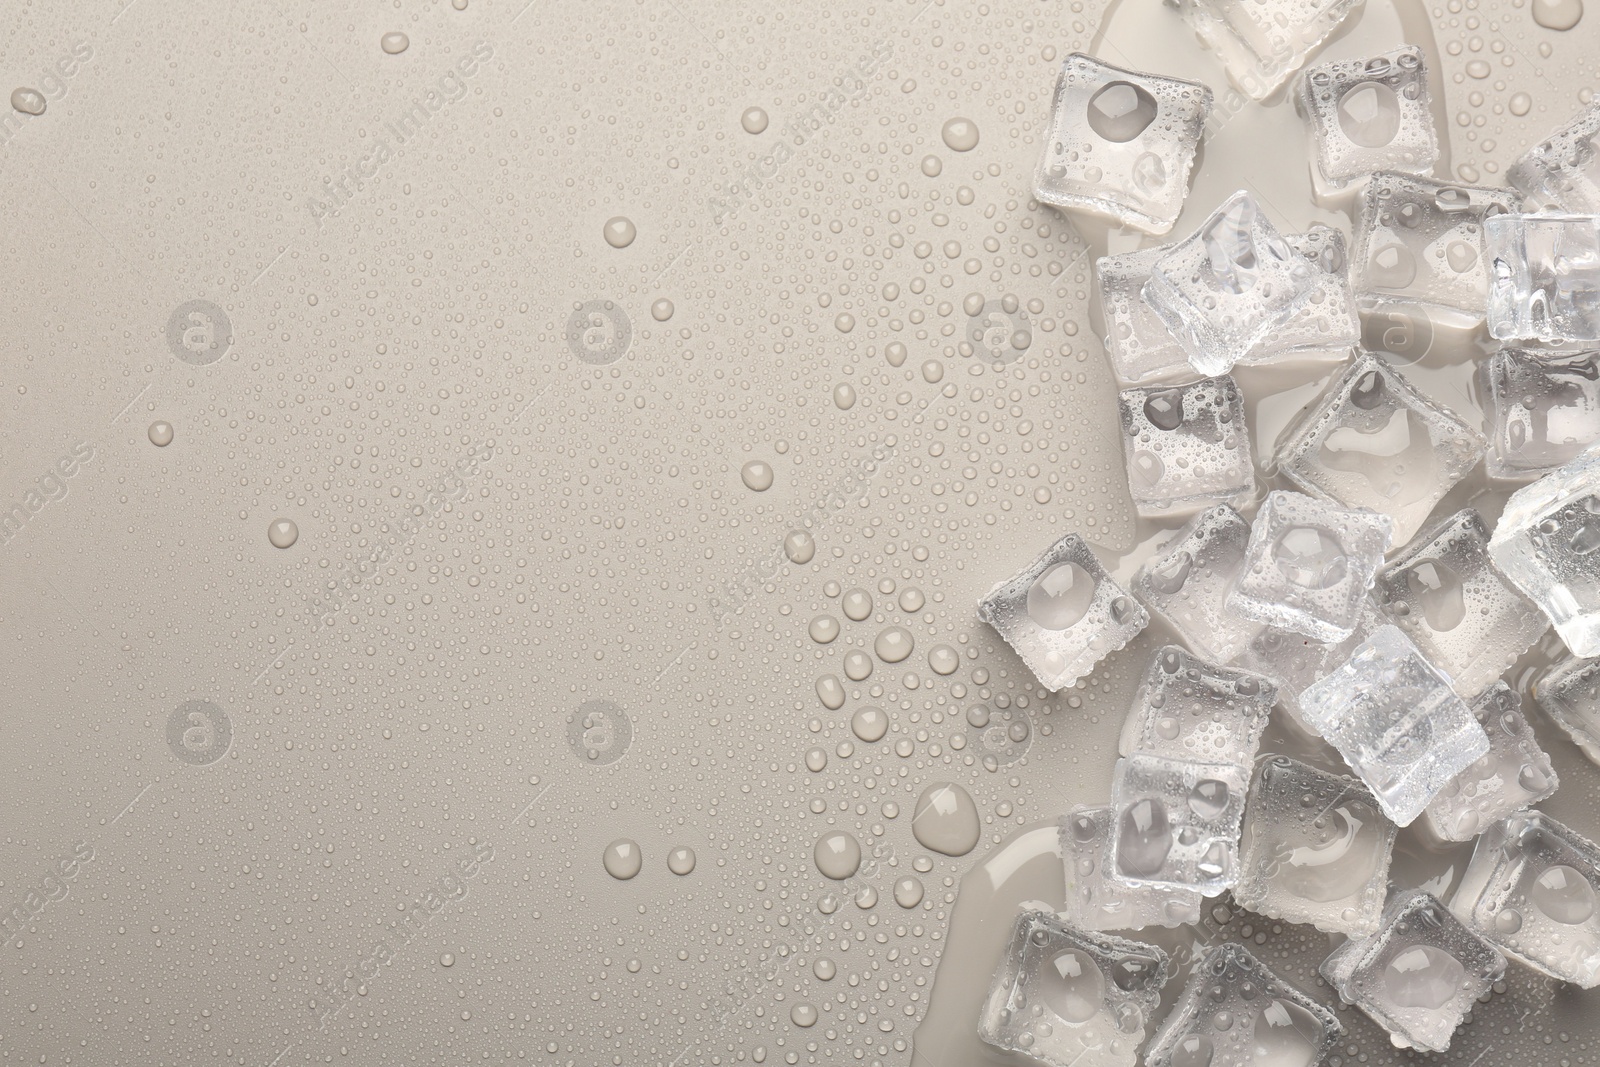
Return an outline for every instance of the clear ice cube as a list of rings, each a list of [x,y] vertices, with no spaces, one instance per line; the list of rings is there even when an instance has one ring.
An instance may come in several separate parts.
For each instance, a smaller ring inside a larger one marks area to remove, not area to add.
[[[1506,504],[1489,544],[1490,554],[1502,572],[1544,611],[1572,652],[1582,658],[1600,656],[1600,512],[1600,447],[1594,447],[1550,474],[1514,493]]]
[[[1212,664],[1176,646],[1166,646],[1156,652],[1135,695],[1120,741],[1121,756],[1139,752],[1204,762],[1231,762],[1247,767],[1251,764],[1276,699],[1275,685],[1251,671]]]
[[[1191,168],[1212,102],[1212,92],[1206,85],[1117,68],[1081,53],[1067,55],[1056,84],[1045,150],[1035,175],[1035,196],[1041,203],[1088,212],[1156,235],[1170,231],[1187,195]]]
[[[1249,770],[1234,763],[1208,763],[1137,753],[1119,759],[1113,771],[1111,877],[1130,885],[1154,884],[1182,889],[1197,889],[1205,896],[1215,896],[1232,885],[1237,875],[1237,849]]]
[[[1070,923],[1087,930],[1137,930],[1147,926],[1175,927],[1199,922],[1203,898],[1198,890],[1146,884],[1128,885],[1111,878],[1109,871],[1113,816],[1110,806],[1081,806],[1073,808],[1058,824],[1066,890],[1064,916]]]
[[[1223,376],[1183,385],[1127,389],[1118,395],[1127,473],[1132,497],[1141,514],[1163,514],[1218,502],[1243,503],[1253,494],[1255,473],[1242,392],[1231,377]]]
[[[1072,534],[1060,539],[1016,576],[995,586],[978,604],[977,616],[994,628],[1019,655],[1044,687],[1055,692],[1086,676],[1101,659],[1124,646],[1148,624],[1149,614],[1110,577],[1080,535]]]
[[[1246,553],[1245,564],[1226,603],[1232,611],[1270,626],[1299,633],[1325,643],[1339,643],[1353,633],[1374,577],[1390,542],[1393,521],[1387,516],[1362,509],[1345,507],[1282,490],[1270,492],[1257,514]]]
[[[1167,977],[1168,957],[1160,948],[1137,941],[1076,929],[1047,911],[1026,911],[1017,916],[1004,958],[993,979],[978,1022],[979,1037],[990,1044],[1020,1053],[1050,1067],[1133,1067]]]
[[[1442,183],[1419,177],[1389,172],[1375,173],[1357,202],[1352,278],[1359,299],[1375,307],[1425,305],[1481,318],[1488,299],[1489,275],[1483,240],[1483,223],[1488,216],[1517,210],[1517,197],[1512,191]]]
[[[1186,353],[1141,295],[1154,263],[1169,253],[1169,245],[1100,257],[1096,262],[1101,312],[1104,325],[1104,347],[1115,375],[1120,382],[1129,385],[1160,379],[1194,375]]]
[[[1240,944],[1222,943],[1206,950],[1193,970],[1178,1001],[1160,1025],[1145,1056],[1146,1067],[1267,1067],[1271,1065],[1316,1066],[1333,1050],[1343,1033],[1343,1027],[1327,1008],[1275,974]]]
[[[1396,1047],[1442,1053],[1477,999],[1485,995],[1504,973],[1506,961],[1494,947],[1461,923],[1440,901],[1425,892],[1413,890],[1399,894],[1383,911],[1379,929],[1370,936],[1349,940],[1323,961],[1319,971],[1345,1002],[1356,1006],[1386,1029]]]
[[[1489,534],[1479,513],[1467,508],[1436,523],[1381,569],[1375,581],[1374,596],[1389,620],[1409,635],[1425,656],[1448,676],[1457,692],[1469,700],[1490,686],[1548,629],[1548,620],[1538,607],[1502,576],[1488,555]]]
[[[1600,890],[1600,847],[1541,812],[1529,810],[1515,814],[1488,828],[1481,836],[1449,906],[1457,918],[1503,952],[1548,975],[1587,989],[1600,984],[1600,909],[1596,905]]]
[[[1372,790],[1385,814],[1400,827],[1410,825],[1458,773],[1489,752],[1489,740],[1471,711],[1451,687],[1448,679],[1423,657],[1411,640],[1393,625],[1381,627],[1355,650],[1348,661],[1300,694],[1300,710],[1308,724],[1339,751],[1344,760]]]
[[[1226,607],[1226,597],[1242,567],[1250,533],[1250,524],[1228,505],[1219,505],[1198,513],[1165,545],[1140,567],[1132,582],[1132,591],[1196,653],[1219,664],[1232,661],[1261,629],[1260,624],[1236,614]]]
[[[1298,85],[1297,108],[1313,127],[1318,171],[1328,184],[1338,188],[1378,170],[1421,175],[1430,174],[1440,151],[1432,117],[1425,56],[1420,49],[1410,46],[1377,56],[1324,63],[1309,68]]]
[[[1289,360],[1342,360],[1348,358],[1352,347],[1359,344],[1361,333],[1357,302],[1350,284],[1348,253],[1344,234],[1330,227],[1316,223],[1309,231],[1284,235],[1285,243],[1311,265],[1314,288],[1304,304],[1282,326],[1265,337],[1239,362],[1243,366],[1258,366]]]
[[[1487,469],[1492,478],[1522,480],[1543,475],[1573,459],[1586,448],[1600,440],[1600,350],[1566,353],[1504,348],[1480,366],[1479,377],[1490,435]]]
[[[1281,755],[1267,755],[1258,761],[1247,800],[1241,842],[1239,879],[1232,892],[1236,904],[1258,914],[1290,922],[1310,924],[1325,932],[1359,936],[1375,930],[1387,890],[1387,879],[1397,828],[1382,812],[1370,790],[1355,778],[1330,773]]]
[[[1261,211],[1253,196],[1242,190],[1227,199],[1190,238],[1176,243],[1153,267],[1142,294],[1188,355],[1190,363],[1199,374],[1223,375],[1299,312],[1318,289],[1321,275],[1303,256],[1295,252]]]
[[[1489,218],[1485,224],[1485,245],[1490,264],[1490,286],[1487,319],[1492,337],[1559,345],[1600,340],[1600,216],[1564,214],[1506,214]]]
[[[1468,841],[1494,822],[1551,796],[1560,784],[1549,757],[1541,748],[1521,709],[1520,696],[1503,682],[1497,682],[1472,701],[1472,711],[1490,739],[1490,751],[1451,780],[1424,812],[1424,825],[1432,836],[1442,841]]]
[[[1594,103],[1517,160],[1508,170],[1508,181],[1538,206],[1585,213],[1600,212],[1600,103]]]
[[[1380,357],[1363,353],[1281,435],[1272,461],[1277,472],[1303,491],[1348,506],[1378,511],[1394,519],[1393,544],[1404,544],[1412,538],[1444,495],[1478,464],[1487,447],[1483,436],[1451,412],[1423,396]]]
[[[1180,10],[1202,42],[1217,53],[1232,83],[1254,100],[1263,101],[1285,83],[1360,4],[1360,0],[1270,0],[1243,4],[1237,0],[1179,0]]]
[[[1299,697],[1304,690],[1346,661],[1356,648],[1383,623],[1382,614],[1370,596],[1363,598],[1359,607],[1357,622],[1349,637],[1337,643],[1319,642],[1299,633],[1274,627],[1262,627],[1231,662],[1266,677],[1276,685],[1279,702],[1288,714],[1290,722],[1303,732],[1314,733],[1300,712]]]
[[[1568,656],[1550,667],[1536,682],[1533,689],[1534,699],[1548,716],[1567,734],[1591,762],[1600,765],[1600,659],[1584,659]]]

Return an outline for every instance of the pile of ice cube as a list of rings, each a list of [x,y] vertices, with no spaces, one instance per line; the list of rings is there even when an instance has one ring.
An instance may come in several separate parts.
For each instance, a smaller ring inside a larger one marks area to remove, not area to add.
[[[1109,933],[1197,923],[1204,899],[1225,893],[1254,913],[1346,937],[1319,969],[1328,986],[1384,1027],[1398,1046],[1438,1052],[1512,959],[1585,989],[1600,984],[1600,848],[1532,807],[1555,792],[1558,779],[1523,715],[1520,691],[1500,679],[1555,625],[1567,655],[1524,687],[1595,763],[1600,762],[1600,217],[1600,103],[1527,153],[1509,172],[1514,189],[1471,188],[1430,177],[1438,155],[1424,54],[1410,49],[1309,67],[1290,91],[1312,134],[1314,186],[1351,202],[1353,239],[1330,227],[1284,236],[1246,190],[1231,196],[1187,238],[1098,260],[1107,359],[1125,389],[1119,401],[1130,493],[1142,517],[1189,517],[1121,586],[1079,535],[1064,536],[977,607],[1048,690],[1071,686],[1155,621],[1171,638],[1150,661],[1127,718],[1107,805],[1076,807],[1060,819],[1066,910],[1023,912],[979,1022],[983,1039],[1055,1066],[1148,1065],[1318,1064],[1342,1032],[1333,1012],[1233,943],[1200,952],[1182,995],[1144,1047],[1171,964],[1164,950]],[[1206,85],[1130,71],[1075,53],[1063,63],[1037,181],[1038,200],[1160,235],[1176,222],[1214,95]],[[1361,317],[1400,304],[1467,318],[1504,345],[1478,368],[1488,425],[1481,430],[1419,391],[1381,355],[1361,350]],[[1259,100],[1286,84],[1353,6],[1306,3],[1304,18],[1274,19],[1228,0],[1183,0],[1179,7],[1240,87]],[[1280,436],[1268,465],[1258,472],[1235,366],[1324,360],[1332,381]],[[1396,830],[1418,821],[1427,838],[1478,845],[1448,905],[1419,890],[1389,887]],[[1257,749],[1272,711],[1337,752],[1322,767]],[[1522,482],[1490,529],[1463,479]]]

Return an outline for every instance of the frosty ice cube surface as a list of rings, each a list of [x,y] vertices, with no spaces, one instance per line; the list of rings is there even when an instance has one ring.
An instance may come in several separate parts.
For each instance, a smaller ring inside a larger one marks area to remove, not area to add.
[[[1591,762],[1600,765],[1600,659],[1584,659],[1568,656],[1552,666],[1534,683],[1533,696],[1540,707],[1573,741]]]
[[[1573,212],[1600,212],[1600,103],[1594,103],[1517,160],[1508,170],[1508,181],[1538,206],[1551,207]]]
[[[1157,1030],[1144,1059],[1147,1067],[1253,1067],[1270,1064],[1291,1064],[1315,1067],[1335,1048],[1344,1028],[1327,1008],[1275,974],[1241,945],[1226,942],[1207,949],[1191,973],[1182,995]]]
[[[1223,375],[1285,323],[1306,304],[1319,285],[1318,272],[1286,242],[1249,193],[1241,190],[1227,199],[1190,237],[1171,246],[1169,253],[1154,264],[1142,294],[1186,352],[1193,368],[1203,375]]]
[[[1481,365],[1479,377],[1491,442],[1486,464],[1492,478],[1523,480],[1542,475],[1571,460],[1600,439],[1600,350],[1564,353],[1504,347]]]
[[[1273,0],[1263,3],[1240,3],[1235,0],[1181,0],[1180,10],[1203,43],[1217,53],[1231,81],[1254,100],[1264,100],[1300,69],[1309,57],[1359,5],[1359,0]]]
[[[1348,941],[1326,959],[1319,970],[1346,1003],[1354,1004],[1388,1031],[1395,1046],[1442,1053],[1477,998],[1485,994],[1504,973],[1506,962],[1498,951],[1457,919],[1440,901],[1425,892],[1410,891],[1399,894],[1383,911],[1378,930],[1370,936]]]
[[[1141,295],[1153,264],[1168,253],[1167,245],[1100,257],[1096,262],[1100,306],[1104,325],[1104,346],[1115,376],[1124,385],[1177,377],[1194,377],[1186,353]]]
[[[1207,763],[1136,753],[1118,760],[1113,772],[1111,876],[1129,885],[1152,884],[1196,890],[1213,897],[1232,885],[1237,875],[1237,846],[1250,770],[1235,763]]]
[[[1251,764],[1276,699],[1275,685],[1251,671],[1212,664],[1176,646],[1166,646],[1156,652],[1136,693],[1120,742],[1122,756],[1138,752],[1206,762],[1231,762],[1247,767]]]
[[[1125,459],[1131,494],[1142,515],[1178,512],[1219,502],[1242,503],[1253,493],[1255,474],[1242,393],[1231,377],[1223,376],[1185,385],[1128,389],[1118,395]]]
[[[1174,630],[1187,646],[1203,657],[1221,664],[1232,661],[1261,629],[1261,624],[1238,615],[1226,606],[1226,597],[1243,565],[1251,527],[1231,506],[1220,505],[1199,512],[1165,545],[1140,567],[1131,584],[1135,595]]]
[[[1312,267],[1313,288],[1305,303],[1280,327],[1263,338],[1239,363],[1254,366],[1289,360],[1343,360],[1360,340],[1361,330],[1356,299],[1350,284],[1348,250],[1344,234],[1330,227],[1318,223],[1305,232],[1286,234],[1284,240],[1294,252],[1306,260]]]
[[[1344,760],[1372,790],[1385,814],[1399,826],[1409,825],[1456,775],[1488,752],[1489,740],[1471,711],[1451,687],[1447,678],[1425,659],[1410,640],[1394,626],[1383,626],[1357,648],[1347,662],[1300,694],[1300,710],[1307,723],[1339,751]]]
[[[1313,128],[1317,165],[1323,179],[1335,188],[1379,170],[1420,175],[1430,174],[1439,151],[1428,88],[1426,59],[1419,48],[1407,47],[1377,56],[1318,64],[1308,68],[1299,83],[1296,106]]]
[[[1485,220],[1485,246],[1490,265],[1488,322],[1492,337],[1560,345],[1600,340],[1600,216],[1567,214],[1503,214]]]
[[[1190,173],[1205,122],[1212,105],[1212,90],[1201,84],[1121,69],[1080,53],[1067,55],[1057,80],[1044,152],[1035,175],[1035,196],[1040,202],[1106,217],[1122,225],[1157,234],[1170,230],[1187,195]]]
[[[1088,674],[1102,658],[1125,645],[1148,624],[1149,614],[1108,575],[1081,536],[1070,534],[1055,543],[1015,577],[996,586],[978,605],[978,617],[993,627],[1021,657],[1045,688],[1055,692]]]
[[[1501,575],[1488,554],[1489,535],[1481,516],[1469,508],[1448,517],[1428,529],[1378,573],[1373,592],[1388,619],[1405,632],[1430,661],[1449,676],[1456,691],[1469,700],[1495,682],[1548,628],[1548,620],[1537,606]]]
[[[1600,520],[1600,447],[1592,447],[1570,462],[1513,494],[1504,508],[1489,545],[1490,555],[1503,573],[1545,612],[1570,650],[1579,657],[1600,657]]]
[[[1384,901],[1396,827],[1384,816],[1370,790],[1355,778],[1329,773],[1282,755],[1265,755],[1258,762],[1247,799],[1241,842],[1239,879],[1233,890],[1234,902],[1258,914],[1290,922],[1311,924],[1326,932],[1359,936],[1375,930]]]
[[[1542,749],[1521,710],[1520,696],[1502,682],[1496,682],[1473,701],[1470,708],[1490,740],[1489,752],[1457,775],[1430,803],[1424,813],[1424,826],[1433,837],[1446,841],[1469,841],[1491,823],[1551,796],[1560,784],[1550,759]]]
[[[1351,507],[1367,508],[1394,518],[1393,544],[1404,544],[1414,536],[1439,500],[1477,464],[1487,447],[1483,436],[1452,413],[1421,395],[1400,373],[1378,356],[1362,353],[1279,439],[1273,462],[1278,472],[1305,492]]]
[[[1514,192],[1444,183],[1409,175],[1381,171],[1373,176],[1357,202],[1352,258],[1354,287],[1363,306],[1420,305],[1458,312],[1472,318],[1482,317],[1488,296],[1489,274],[1483,239],[1483,222],[1492,215],[1514,211],[1518,205]]]
[[[1244,564],[1226,604],[1237,613],[1278,628],[1295,631],[1322,643],[1338,643],[1353,633],[1374,576],[1389,545],[1393,522],[1388,516],[1357,508],[1348,508],[1295,493],[1276,490],[1268,495],[1253,524]]]
[[[1175,927],[1199,922],[1203,897],[1198,890],[1146,884],[1130,885],[1111,878],[1109,870],[1113,812],[1109,806],[1076,806],[1058,822],[1059,840],[1065,875],[1066,898],[1063,914],[1072,924],[1087,930],[1136,930],[1149,926]]]
[[[1018,914],[1003,962],[995,974],[979,1018],[979,1037],[993,1045],[1018,1052],[1050,1067],[1134,1067],[1148,1025],[1159,1004],[1160,991],[1167,978],[1167,956],[1160,948],[1140,942],[1076,929],[1046,911],[1029,911]]]
[[[1589,989],[1600,983],[1600,908],[1596,907],[1600,886],[1600,847],[1540,811],[1524,811],[1491,826],[1481,836],[1449,906],[1456,917],[1503,952],[1548,975]]]

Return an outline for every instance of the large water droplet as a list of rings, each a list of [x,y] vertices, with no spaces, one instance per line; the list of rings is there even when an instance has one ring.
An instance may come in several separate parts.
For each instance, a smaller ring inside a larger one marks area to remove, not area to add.
[[[1320,902],[1341,900],[1354,894],[1370,881],[1380,861],[1384,845],[1381,823],[1374,812],[1357,810],[1348,805],[1340,805],[1287,835],[1274,855],[1279,861],[1279,880],[1286,891],[1304,899]]]
[[[854,875],[859,868],[862,854],[859,843],[853,835],[843,831],[832,831],[819,836],[814,847],[814,860],[818,869],[825,877],[836,880],[844,880]]]
[[[1596,896],[1593,886],[1580,872],[1569,866],[1557,864],[1548,868],[1539,875],[1530,891],[1530,898],[1539,911],[1554,921],[1566,925],[1578,925],[1587,921],[1595,912]]]
[[[1344,579],[1348,565],[1343,548],[1337,537],[1329,531],[1317,526],[1294,526],[1282,532],[1272,550],[1273,560],[1286,579],[1292,583],[1308,589],[1327,589]]]
[[[1229,786],[1224,782],[1216,779],[1201,779],[1191,790],[1188,797],[1188,806],[1198,816],[1206,820],[1214,819],[1226,809],[1231,793]]]
[[[1411,284],[1417,273],[1415,257],[1407,247],[1397,242],[1389,242],[1375,248],[1370,255],[1368,267],[1368,279],[1373,286],[1386,289],[1403,289]]]
[[[1538,25],[1547,29],[1559,31],[1569,30],[1580,21],[1584,13],[1583,0],[1533,0],[1531,7],[1532,16]]]
[[[1077,563],[1065,562],[1048,569],[1037,578],[1029,589],[1026,600],[1028,616],[1038,625],[1048,630],[1064,630],[1074,625],[1083,618],[1092,603],[1097,582],[1091,574]]]
[[[43,114],[47,106],[46,98],[38,90],[26,87],[18,87],[11,92],[10,99],[11,106],[18,112],[34,116]]]
[[[914,640],[910,632],[901,627],[889,627],[878,635],[874,643],[874,651],[881,660],[887,663],[898,663],[910,656],[914,647]]]
[[[1405,583],[1409,593],[1417,602],[1429,627],[1438,633],[1452,630],[1462,622],[1466,613],[1463,585],[1459,576],[1448,566],[1433,560],[1423,560],[1405,571]]]
[[[926,848],[950,856],[964,855],[976,846],[980,833],[980,823],[976,806],[969,793],[959,785],[948,783],[936,783],[927,787],[919,797],[914,809],[912,827],[914,838]]]
[[[1305,1008],[1286,1000],[1274,999],[1257,1012],[1255,1019],[1252,1040],[1252,1064],[1256,1067],[1308,1067],[1316,1060],[1323,1031],[1322,1024]]]
[[[1461,990],[1465,977],[1465,968],[1453,955],[1435,946],[1419,944],[1409,947],[1396,954],[1385,969],[1383,979],[1388,998],[1398,1007],[1434,1010],[1444,1007]]]
[[[1135,802],[1122,812],[1117,845],[1117,867],[1122,874],[1133,876],[1150,876],[1160,872],[1173,843],[1173,837],[1166,807],[1159,800],[1146,798]]]
[[[617,216],[607,220],[603,228],[603,236],[609,246],[619,249],[629,246],[636,239],[637,231],[635,224],[628,218],[621,216]]]
[[[1125,81],[1114,81],[1100,88],[1090,99],[1087,106],[1087,120],[1094,132],[1107,141],[1123,144],[1141,135],[1157,117],[1158,102],[1144,88]]]
[[[603,867],[614,879],[627,880],[636,876],[642,868],[642,854],[637,842],[626,838],[620,838],[607,845],[602,856]]]
[[[1179,388],[1154,392],[1147,397],[1143,409],[1146,419],[1157,428],[1167,431],[1177,430],[1183,423],[1183,392]]]
[[[396,55],[402,53],[409,47],[409,38],[404,32],[392,31],[383,34],[380,39],[380,47],[385,54]]]
[[[268,531],[269,542],[275,547],[281,549],[286,549],[294,545],[298,538],[298,527],[293,521],[285,518],[275,519],[269,526]]]
[[[962,152],[969,151],[979,144],[979,131],[977,125],[972,120],[962,117],[949,119],[943,126],[941,132],[944,143],[952,150]]]
[[[1361,82],[1344,92],[1337,106],[1337,117],[1341,131],[1355,144],[1370,148],[1380,148],[1390,144],[1399,130],[1401,117],[1399,102],[1393,90],[1381,82]]]
[[[774,472],[770,464],[760,460],[750,460],[744,464],[741,470],[741,479],[745,486],[753,491],[761,492],[771,488],[774,481]]]
[[[1211,1067],[1214,1055],[1214,1044],[1208,1036],[1197,1034],[1191,1034],[1179,1040],[1173,1050],[1170,1060],[1171,1067]]]
[[[1078,949],[1068,948],[1057,954],[1043,970],[1043,977],[1038,995],[1049,1008],[1064,1021],[1075,1024],[1087,1022],[1100,1013],[1105,997],[1105,977],[1091,957]]]

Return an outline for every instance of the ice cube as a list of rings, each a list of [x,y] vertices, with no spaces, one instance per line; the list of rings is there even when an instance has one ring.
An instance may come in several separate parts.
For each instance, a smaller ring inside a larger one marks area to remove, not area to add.
[[[1239,362],[1243,365],[1255,366],[1290,360],[1344,360],[1360,340],[1361,330],[1356,299],[1350,285],[1348,254],[1344,234],[1330,227],[1316,223],[1308,231],[1284,235],[1285,243],[1311,265],[1314,288],[1304,304],[1280,327],[1262,340]]]
[[[1347,941],[1324,961],[1319,971],[1346,1003],[1354,1004],[1389,1032],[1394,1046],[1441,1053],[1448,1048],[1451,1037],[1479,997],[1485,996],[1504,973],[1506,961],[1494,947],[1465,926],[1437,899],[1425,892],[1414,890],[1399,894],[1383,911],[1380,928],[1370,936]]]
[[[1112,829],[1110,877],[1130,885],[1154,884],[1182,889],[1197,889],[1205,896],[1215,896],[1232,885],[1237,875],[1237,848],[1249,770],[1234,763],[1208,763],[1137,753],[1118,760],[1113,772],[1112,803],[1115,820]]]
[[[1169,245],[1100,257],[1096,263],[1101,310],[1104,326],[1104,347],[1114,373],[1120,382],[1130,385],[1158,379],[1194,376],[1186,353],[1141,295],[1153,264],[1167,254]]]
[[[1483,243],[1483,221],[1491,215],[1517,210],[1517,197],[1511,191],[1442,183],[1409,175],[1381,171],[1373,176],[1357,203],[1352,277],[1359,300],[1376,307],[1422,305],[1461,312],[1475,319],[1482,316],[1488,297],[1488,269]]]
[[[1267,1067],[1274,1064],[1315,1067],[1331,1052],[1345,1031],[1328,1009],[1276,975],[1240,944],[1222,943],[1206,950],[1193,970],[1178,1001],[1160,1025],[1145,1056],[1146,1067]]]
[[[1600,659],[1584,659],[1568,656],[1552,666],[1536,682],[1533,689],[1534,699],[1545,712],[1573,741],[1591,762],[1600,765]]]
[[[1375,930],[1384,901],[1396,827],[1381,811],[1372,793],[1356,778],[1329,773],[1281,755],[1267,755],[1258,761],[1247,800],[1241,843],[1239,880],[1232,893],[1237,904],[1258,914],[1290,922],[1311,924],[1326,932],[1359,936]]]
[[[1424,53],[1413,45],[1377,56],[1324,63],[1309,68],[1299,83],[1296,108],[1311,124],[1315,136],[1317,168],[1325,182],[1336,188],[1379,170],[1427,176],[1431,171],[1440,150],[1433,122]]]
[[[1548,628],[1548,621],[1538,607],[1502,576],[1489,557],[1487,528],[1478,512],[1467,508],[1436,523],[1378,572],[1373,594],[1391,622],[1407,633],[1429,660],[1449,676],[1456,691],[1469,700],[1494,683]]]
[[[1111,807],[1078,806],[1059,821],[1059,839],[1064,868],[1066,888],[1065,919],[1086,930],[1137,930],[1147,926],[1175,927],[1199,922],[1202,897],[1198,890],[1145,884],[1136,886],[1124,884],[1110,877],[1108,865],[1113,817]]]
[[[1495,353],[1480,369],[1480,382],[1491,439],[1487,460],[1488,473],[1495,478],[1520,480],[1540,476],[1567,462],[1600,439],[1600,350],[1566,353],[1506,348]]]
[[[1226,200],[1188,239],[1176,243],[1153,267],[1142,294],[1186,352],[1193,369],[1204,375],[1223,375],[1302,309],[1319,286],[1319,274],[1304,257],[1291,249],[1248,192],[1241,190]]]
[[[1231,662],[1261,628],[1260,624],[1237,615],[1226,607],[1226,597],[1242,567],[1251,526],[1231,507],[1222,504],[1198,513],[1163,547],[1140,567],[1132,582],[1132,591],[1197,654],[1219,663]]]
[[[1169,232],[1187,195],[1190,173],[1213,97],[1206,85],[1118,68],[1081,53],[1067,55],[1056,84],[1045,150],[1035,175],[1035,197],[1042,203],[1089,212],[1155,234]]]
[[[1362,353],[1281,435],[1272,461],[1277,471],[1303,491],[1347,506],[1366,508],[1394,518],[1393,544],[1404,544],[1414,536],[1439,500],[1476,465],[1487,448],[1483,436],[1452,413],[1421,395],[1402,375],[1377,356]]]
[[[1488,322],[1491,335],[1498,339],[1536,341],[1557,345],[1600,340],[1600,216],[1564,214],[1504,214],[1485,221],[1485,245],[1490,264]]]
[[[1451,688],[1448,679],[1429,663],[1399,629],[1384,625],[1358,647],[1346,663],[1301,693],[1300,710],[1308,724],[1338,750],[1350,767],[1371,788],[1385,814],[1399,826],[1409,825],[1455,776],[1489,751],[1489,740],[1469,708]]]
[[[1246,552],[1245,564],[1228,599],[1228,607],[1237,613],[1278,628],[1291,630],[1325,643],[1338,643],[1353,633],[1376,572],[1389,545],[1393,522],[1388,516],[1357,508],[1347,508],[1295,493],[1276,490],[1269,494],[1258,512]]]
[[[1547,139],[1526,152],[1508,170],[1508,181],[1538,206],[1546,206],[1574,212],[1600,212],[1600,111],[1600,102],[1590,105]]]
[[[1249,768],[1277,697],[1273,683],[1250,671],[1216,665],[1192,655],[1177,646],[1167,646],[1157,651],[1136,694],[1121,737],[1120,754],[1125,756],[1140,752],[1203,762],[1231,762]]]
[[[1242,394],[1231,377],[1223,376],[1183,385],[1128,389],[1119,394],[1124,453],[1131,493],[1140,514],[1163,514],[1218,502],[1244,503],[1254,491],[1254,465]]]
[[[1503,682],[1497,682],[1480,694],[1470,707],[1491,741],[1489,752],[1450,781],[1424,812],[1424,825],[1435,838],[1446,841],[1468,841],[1492,823],[1553,794],[1560,783],[1548,755],[1542,749],[1522,712],[1520,697]]]
[[[1456,917],[1501,951],[1550,976],[1588,989],[1600,984],[1600,910],[1596,907],[1600,886],[1600,847],[1540,811],[1519,812],[1491,826],[1479,837],[1471,859],[1449,904]]]
[[[1202,42],[1217,53],[1232,83],[1257,102],[1265,99],[1285,83],[1360,4],[1360,0],[1270,0],[1245,4],[1234,0],[1179,0],[1180,10]]]
[[[1299,707],[1299,695],[1308,687],[1345,662],[1353,652],[1383,621],[1381,613],[1370,597],[1363,597],[1359,607],[1357,623],[1350,636],[1337,643],[1319,642],[1299,633],[1274,627],[1262,627],[1231,662],[1266,677],[1276,685],[1278,700],[1288,714],[1290,722],[1303,732],[1314,733],[1301,714]]]
[[[1598,445],[1534,483],[1519,489],[1507,502],[1489,544],[1489,553],[1504,574],[1544,610],[1571,651],[1579,657],[1600,657],[1600,553],[1600,449]]]
[[[1102,658],[1122,647],[1148,625],[1149,614],[1106,573],[1082,538],[1074,533],[1061,538],[1015,577],[994,587],[978,606],[978,618],[992,626],[1020,656],[1044,687],[1054,692],[1087,675]]]
[[[1167,977],[1168,955],[1155,946],[1114,936],[1078,930],[1046,911],[1026,911],[1017,916],[1003,962],[996,972],[978,1021],[979,1036],[990,1044],[1020,1053],[1050,1067],[1133,1067]]]

